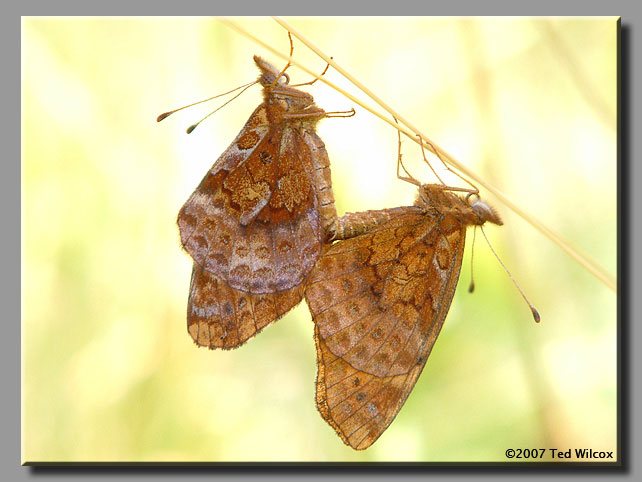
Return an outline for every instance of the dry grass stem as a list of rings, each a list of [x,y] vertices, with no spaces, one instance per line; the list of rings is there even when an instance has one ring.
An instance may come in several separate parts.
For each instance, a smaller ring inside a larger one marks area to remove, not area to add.
[[[356,86],[388,113],[388,115],[383,114],[312,70],[306,67],[290,57],[262,41],[247,31],[228,19],[220,18],[221,22],[276,55],[324,83],[404,134],[409,138],[440,157],[457,170],[483,187],[497,198],[507,207],[543,234],[557,245],[572,258],[613,291],[617,291],[617,285],[616,278],[604,268],[557,232],[540,222],[533,216],[526,212],[493,185],[487,182],[456,159],[427,136],[402,115],[397,112],[357,79],[339,65],[306,37],[286,21],[274,16],[275,21],[299,40],[333,68]],[[406,126],[395,123],[393,118],[397,119]]]

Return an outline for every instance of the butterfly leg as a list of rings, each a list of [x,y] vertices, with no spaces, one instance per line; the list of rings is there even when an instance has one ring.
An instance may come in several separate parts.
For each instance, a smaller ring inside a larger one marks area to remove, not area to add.
[[[311,85],[318,81],[320,79],[318,78],[314,78],[313,80],[305,83],[303,83],[292,85],[292,87],[298,87],[307,85]],[[321,74],[318,76],[321,77],[328,71],[330,65],[331,64],[327,63],[325,68]],[[330,57],[331,59],[333,58],[331,57]]]
[[[398,128],[397,132],[398,134],[398,148],[397,171],[397,178],[418,186],[420,186],[421,183],[412,176],[405,167],[403,163],[401,149],[401,132]],[[402,176],[400,173],[400,166],[406,175]],[[393,115],[393,118],[398,125],[398,120]]]
[[[288,84],[289,82],[289,76],[285,73],[287,69],[291,66],[291,63],[289,59],[286,65],[279,74],[274,81],[271,87],[273,87],[278,83],[280,79],[283,75],[286,79],[285,83]],[[290,44],[290,51],[289,58],[291,59],[293,55],[293,49],[294,49],[292,37],[290,32],[288,30],[288,36]]]
[[[472,183],[458,173],[451,169],[445,162],[441,156],[439,152],[432,143],[422,138],[421,135],[417,134],[422,149],[422,153],[424,160],[428,165],[432,171],[439,180],[446,190],[453,191],[472,193],[477,193],[480,191]],[[435,154],[447,170],[451,172],[461,179],[467,183],[472,186],[473,189],[463,188],[459,187],[447,186],[440,177],[439,177],[430,163],[427,159],[425,153],[424,143],[428,145],[431,151],[435,153]]]

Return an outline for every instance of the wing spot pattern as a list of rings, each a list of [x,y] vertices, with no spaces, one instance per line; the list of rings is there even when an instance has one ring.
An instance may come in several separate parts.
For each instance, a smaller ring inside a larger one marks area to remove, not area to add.
[[[239,149],[245,150],[253,148],[258,143],[261,138],[257,132],[253,130],[247,130],[246,133],[240,136],[237,142]]]

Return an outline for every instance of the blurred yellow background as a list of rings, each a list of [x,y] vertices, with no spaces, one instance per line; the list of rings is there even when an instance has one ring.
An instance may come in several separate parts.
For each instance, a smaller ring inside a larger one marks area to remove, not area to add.
[[[542,315],[539,325],[479,235],[475,255],[476,293],[469,295],[471,234],[451,312],[421,377],[397,419],[370,449],[358,453],[345,446],[317,412],[314,404],[315,355],[310,318],[305,303],[237,350],[215,352],[195,346],[186,331],[185,311],[192,262],[180,247],[175,218],[180,207],[208,169],[237,134],[262,96],[255,86],[186,136],[184,129],[212,109],[209,105],[195,107],[156,124],[159,113],[233,88],[257,77],[251,56],[258,53],[279,67],[285,63],[214,19],[188,18],[24,18],[22,25],[22,390],[23,461],[505,461],[506,448],[539,448],[616,450],[616,295],[489,194],[486,199],[500,211],[506,226],[486,228],[494,247]],[[293,25],[446,150],[611,271],[616,272],[616,19],[290,18]],[[416,188],[396,179],[397,131],[320,82],[307,89],[325,111],[357,109],[355,118],[322,120],[317,130],[328,148],[339,213],[412,204]],[[234,19],[271,46],[288,53],[286,32],[271,19]],[[402,153],[415,177],[432,182],[417,145],[405,138]],[[295,58],[319,73],[326,64],[295,40]],[[357,94],[332,68],[326,78]],[[292,84],[311,79],[292,67]]]

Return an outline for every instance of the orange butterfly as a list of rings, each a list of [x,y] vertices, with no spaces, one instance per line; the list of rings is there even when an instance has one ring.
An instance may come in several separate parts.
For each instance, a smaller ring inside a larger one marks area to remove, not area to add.
[[[346,444],[357,450],[368,448],[388,427],[400,410],[415,384],[428,358],[449,310],[459,276],[464,249],[466,226],[487,223],[502,224],[496,212],[471,192],[465,199],[451,192],[452,188],[439,184],[421,184],[414,206],[347,214],[338,220],[334,238],[337,242],[329,247],[315,266],[306,284],[305,296],[315,324],[318,372],[316,386],[316,402],[320,413]]]
[[[237,137],[215,163],[179,212],[178,219],[182,245],[194,260],[187,314],[188,330],[197,345],[227,349],[237,347],[296,305],[303,297],[302,283],[321,254],[329,230],[336,220],[328,156],[323,143],[315,131],[316,122],[331,114],[316,106],[311,95],[288,85],[289,77],[255,55],[254,60],[261,72],[258,81],[263,88],[264,101],[255,110]]]

